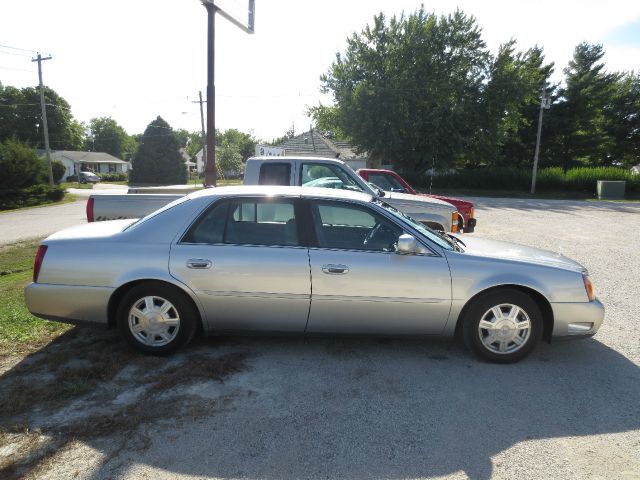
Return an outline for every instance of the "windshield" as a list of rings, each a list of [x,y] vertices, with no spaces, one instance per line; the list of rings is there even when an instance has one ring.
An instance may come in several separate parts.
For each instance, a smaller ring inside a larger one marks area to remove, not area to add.
[[[448,238],[417,221],[400,211],[386,203],[378,199],[374,199],[373,202],[382,207],[404,223],[410,225],[421,233],[430,240],[446,250],[455,250],[454,244]]]
[[[129,230],[142,224],[154,217],[188,200],[188,196],[186,195],[171,202],[159,209],[153,212],[142,218],[137,220],[126,227],[123,231]],[[135,195],[134,193],[130,195]]]

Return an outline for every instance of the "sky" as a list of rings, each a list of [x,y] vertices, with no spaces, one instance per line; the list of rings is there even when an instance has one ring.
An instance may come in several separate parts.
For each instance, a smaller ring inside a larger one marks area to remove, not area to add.
[[[0,0],[0,83],[20,87],[38,85],[37,66],[31,60],[36,51],[53,56],[43,64],[44,83],[69,101],[75,119],[86,123],[93,117],[111,116],[131,134],[143,132],[146,126],[160,114],[172,127],[200,131],[199,90],[206,97],[207,71],[207,14],[200,0]],[[297,134],[310,128],[311,121],[305,114],[307,106],[331,102],[331,97],[321,94],[319,77],[329,69],[337,53],[345,50],[347,37],[362,30],[380,11],[389,16],[414,12],[420,5],[419,1],[391,0],[256,0],[255,34],[250,35],[217,14],[215,43],[216,127],[220,129],[237,128],[267,142],[284,134],[293,124]],[[500,44],[514,37],[522,51],[535,45],[543,46],[547,60],[556,62],[555,81],[559,81],[576,45],[582,41],[604,44],[605,60],[608,71],[640,70],[640,1],[620,0],[484,0],[437,0],[424,3],[426,10],[445,15],[459,9],[476,17],[489,50],[496,52]],[[248,0],[215,0],[234,13],[246,5]]]

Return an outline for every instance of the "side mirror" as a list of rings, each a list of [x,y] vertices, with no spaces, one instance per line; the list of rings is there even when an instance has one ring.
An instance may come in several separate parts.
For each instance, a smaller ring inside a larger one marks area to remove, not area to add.
[[[403,234],[398,238],[397,245],[397,252],[401,254],[413,254],[418,253],[418,249],[419,251],[417,240],[411,235],[407,234]]]

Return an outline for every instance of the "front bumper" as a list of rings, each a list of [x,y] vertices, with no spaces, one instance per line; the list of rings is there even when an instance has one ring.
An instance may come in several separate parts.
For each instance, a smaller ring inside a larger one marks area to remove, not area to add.
[[[593,300],[595,301],[579,303],[552,303],[551,306],[553,311],[554,319],[553,337],[579,338],[594,335],[603,323],[605,311],[604,307],[598,299]]]
[[[107,325],[108,321],[107,314],[107,308],[113,289],[108,287],[95,287],[60,285],[37,283],[32,283],[25,288],[25,302],[28,309],[33,315],[42,318],[71,323],[82,323],[87,322]]]

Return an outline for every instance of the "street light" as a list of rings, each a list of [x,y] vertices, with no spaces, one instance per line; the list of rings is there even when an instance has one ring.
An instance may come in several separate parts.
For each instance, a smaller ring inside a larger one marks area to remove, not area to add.
[[[255,0],[248,0],[248,16],[246,25],[220,7],[215,5],[213,0],[200,0],[203,6],[206,8],[208,16],[208,29],[207,76],[208,80],[207,85],[207,130],[205,151],[206,153],[206,160],[204,181],[205,187],[216,186],[217,173],[215,159],[215,79],[214,75],[215,59],[215,13],[218,12],[225,18],[246,32],[251,34],[254,33],[255,5]]]

